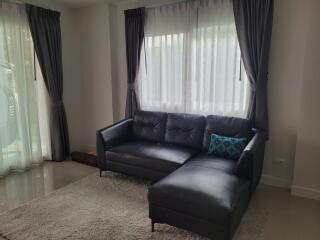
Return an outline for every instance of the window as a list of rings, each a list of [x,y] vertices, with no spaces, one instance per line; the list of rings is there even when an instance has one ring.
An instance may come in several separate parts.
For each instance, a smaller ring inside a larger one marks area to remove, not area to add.
[[[240,67],[241,57],[233,14],[232,3],[228,1],[205,0],[207,1],[193,1],[147,9],[145,32],[145,41],[141,56],[140,67],[137,84],[137,89],[140,105],[143,110],[149,110],[203,114],[207,115],[212,114],[246,117],[249,97],[249,84],[243,67]]]

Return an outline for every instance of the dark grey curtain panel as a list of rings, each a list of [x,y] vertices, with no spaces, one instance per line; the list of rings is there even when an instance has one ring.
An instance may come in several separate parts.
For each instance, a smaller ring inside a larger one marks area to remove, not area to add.
[[[267,93],[268,65],[272,29],[273,13],[273,0],[233,0],[234,15],[243,63],[250,82],[252,91],[249,112],[249,116],[253,121],[256,128],[268,131],[268,116]]]
[[[135,112],[135,111],[139,109],[139,105],[137,99],[137,97],[134,86],[135,86],[135,82],[139,68],[140,58],[142,45],[144,40],[144,34],[145,12],[145,8],[139,8],[137,9],[131,9],[125,11],[125,26],[126,44],[127,64],[128,80],[128,84],[126,104],[126,110],[125,114],[126,118],[132,118]]]
[[[26,7],[28,18],[35,49],[43,76],[51,101],[51,122],[50,122],[52,149],[52,156],[53,160],[60,161],[65,160],[69,155],[70,151],[68,129],[66,115],[62,97],[63,97],[63,75],[62,54],[61,39],[60,18],[60,14],[61,13],[27,4]]]

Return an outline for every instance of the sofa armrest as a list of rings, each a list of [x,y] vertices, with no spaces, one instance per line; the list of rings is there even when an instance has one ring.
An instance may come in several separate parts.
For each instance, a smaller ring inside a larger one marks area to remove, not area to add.
[[[133,121],[133,119],[126,119],[124,120],[107,127],[97,131],[96,136],[96,145],[97,151],[98,165],[101,170],[107,170],[106,167],[106,161],[105,152],[109,149],[120,144],[130,140],[131,136]]]
[[[256,188],[259,183],[261,177],[264,157],[265,144],[266,140],[266,132],[258,130],[254,130],[255,134],[244,150],[237,163],[236,168],[236,173],[239,177],[251,180],[251,192],[254,192]]]

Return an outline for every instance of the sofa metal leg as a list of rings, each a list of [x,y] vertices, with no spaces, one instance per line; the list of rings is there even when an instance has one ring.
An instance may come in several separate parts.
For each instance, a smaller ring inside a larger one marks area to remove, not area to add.
[[[102,172],[103,172],[100,168],[100,177],[102,177]]]
[[[155,223],[151,220],[151,231],[154,232],[154,227]]]

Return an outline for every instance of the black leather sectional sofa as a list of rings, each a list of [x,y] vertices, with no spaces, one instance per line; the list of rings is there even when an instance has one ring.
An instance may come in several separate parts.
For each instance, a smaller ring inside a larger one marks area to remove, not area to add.
[[[266,138],[265,133],[257,130],[252,130],[251,122],[245,119],[217,116],[208,116],[140,111],[131,119],[127,119],[97,132],[97,142],[98,164],[101,172],[109,170],[151,180],[155,183],[150,187],[148,196],[149,204],[149,214],[152,224],[152,231],[155,223],[165,223],[192,231],[213,239],[220,240],[232,239],[235,232],[248,205],[250,198],[259,182],[261,176]],[[244,137],[248,139],[248,144],[240,158],[236,161],[207,155],[211,133],[232,137]]]

